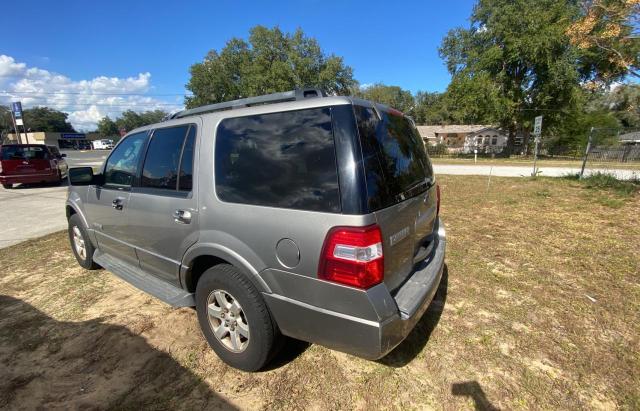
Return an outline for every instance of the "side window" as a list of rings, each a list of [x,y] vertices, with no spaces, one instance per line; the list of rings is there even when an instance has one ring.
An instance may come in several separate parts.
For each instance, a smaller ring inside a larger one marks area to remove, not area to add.
[[[340,201],[334,142],[330,108],[320,108],[223,119],[217,130],[215,148],[215,174],[216,192],[221,201],[285,208],[331,212],[340,212]]]
[[[180,158],[185,138],[189,125],[181,125],[181,126],[156,129],[151,138],[145,159],[142,174],[141,186],[161,189],[176,190],[178,179],[178,172],[180,164]]]
[[[129,136],[117,146],[111,154],[106,163],[104,172],[105,178],[105,185],[111,185],[121,187],[130,187],[136,174],[138,162],[140,157],[141,150],[147,134],[146,132],[141,132]]]
[[[196,126],[190,126],[189,133],[186,138],[184,145],[182,157],[180,165],[179,183],[179,191],[192,191],[193,175],[193,169],[194,151],[196,132]]]

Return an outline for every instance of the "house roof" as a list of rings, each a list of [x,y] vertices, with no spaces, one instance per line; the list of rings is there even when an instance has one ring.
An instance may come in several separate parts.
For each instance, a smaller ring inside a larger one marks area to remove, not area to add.
[[[453,133],[457,133],[466,134],[476,132],[488,128],[492,128],[495,126],[489,125],[427,125],[423,126],[417,126],[418,131],[422,138],[436,138],[437,134]]]
[[[637,132],[633,132],[622,134],[618,138],[622,141],[627,141],[640,142],[640,131],[635,131]]]

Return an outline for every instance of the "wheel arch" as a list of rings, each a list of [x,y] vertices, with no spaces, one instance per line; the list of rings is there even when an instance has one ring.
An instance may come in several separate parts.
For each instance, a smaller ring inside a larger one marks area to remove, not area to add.
[[[183,288],[190,292],[194,292],[198,281],[201,275],[208,269],[219,264],[228,264],[234,267],[244,274],[255,286],[261,292],[272,293],[266,282],[260,276],[257,270],[245,259],[234,251],[222,246],[214,244],[197,244],[186,252],[180,268],[180,282]]]

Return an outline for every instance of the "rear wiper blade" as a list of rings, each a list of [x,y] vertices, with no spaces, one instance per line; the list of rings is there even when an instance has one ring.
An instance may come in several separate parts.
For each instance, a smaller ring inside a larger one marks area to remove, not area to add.
[[[407,189],[398,194],[398,199],[403,200],[407,198],[407,196],[411,196],[411,193],[418,188],[424,185],[427,189],[431,187],[433,183],[426,179],[417,182],[413,184]]]

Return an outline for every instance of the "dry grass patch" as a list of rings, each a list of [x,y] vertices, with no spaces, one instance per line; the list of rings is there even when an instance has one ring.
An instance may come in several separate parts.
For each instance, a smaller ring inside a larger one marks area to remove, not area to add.
[[[607,188],[585,188],[580,182],[558,179],[519,179],[493,178],[488,191],[485,178],[444,176],[439,179],[443,194],[442,212],[448,233],[447,275],[432,306],[411,335],[401,346],[380,362],[370,362],[314,345],[291,342],[269,370],[251,375],[226,367],[205,344],[192,309],[174,310],[103,271],[86,272],[76,265],[63,232],[31,242],[0,250],[0,381],[0,408],[39,407],[138,409],[142,408],[357,409],[563,408],[568,409],[640,409],[640,256],[640,194],[623,195]],[[615,208],[601,198],[616,200]]]

